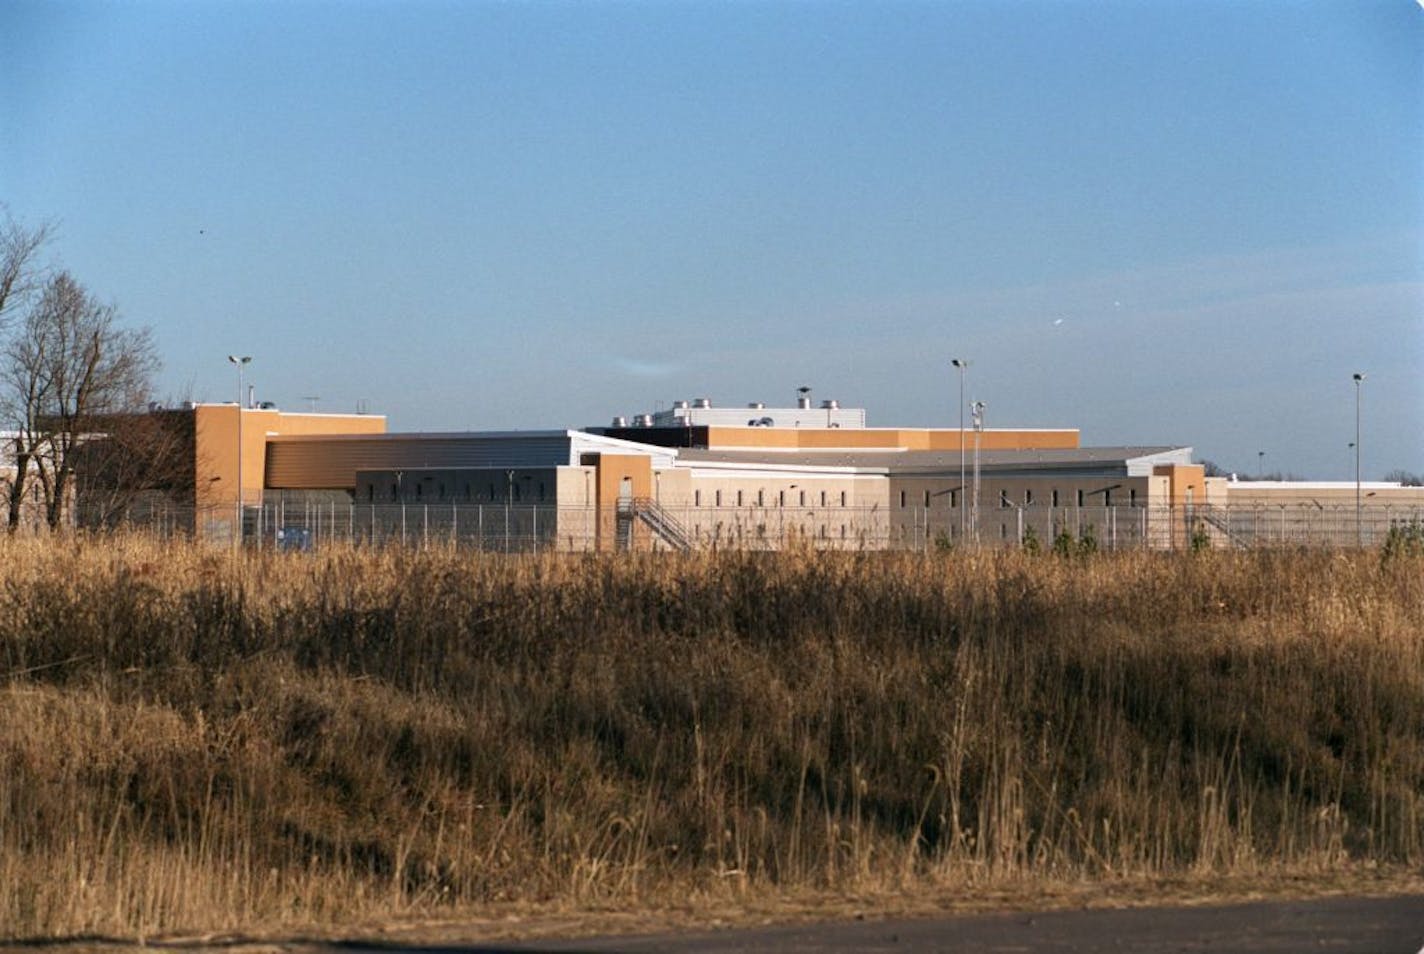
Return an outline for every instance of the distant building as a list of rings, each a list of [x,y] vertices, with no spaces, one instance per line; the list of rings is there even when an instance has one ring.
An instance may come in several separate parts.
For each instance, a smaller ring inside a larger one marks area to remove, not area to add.
[[[796,543],[823,548],[911,548],[1088,538],[1105,547],[1220,546],[1307,542],[1351,542],[1357,530],[1353,484],[1272,484],[1207,478],[1188,446],[1080,447],[1077,429],[870,427],[864,409],[823,405],[714,407],[708,399],[674,402],[670,409],[584,429],[435,433],[387,433],[381,415],[290,414],[277,409],[203,404],[164,414],[185,415],[191,483],[170,498],[192,510],[187,526],[204,539],[229,540],[236,526],[238,417],[242,419],[242,516],[245,536],[278,541],[288,529],[353,540],[455,540],[486,546],[603,550],[626,548],[774,548]],[[1369,540],[1378,539],[1392,523],[1421,515],[1424,489],[1369,483]]]

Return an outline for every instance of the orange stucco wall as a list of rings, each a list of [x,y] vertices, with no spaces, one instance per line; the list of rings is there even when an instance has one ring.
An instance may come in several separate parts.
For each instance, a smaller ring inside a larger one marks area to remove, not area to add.
[[[1153,468],[1154,475],[1168,477],[1168,499],[1173,507],[1178,507],[1186,504],[1190,498],[1191,502],[1199,505],[1207,503],[1206,479],[1203,465],[1158,465]]]
[[[378,434],[386,431],[386,417],[378,415],[306,414],[257,409],[242,409],[242,498],[249,505],[260,503],[264,484],[266,442],[269,435]],[[239,407],[234,404],[200,405],[195,408],[195,497],[199,507],[231,506],[237,499],[237,452]]]
[[[889,428],[843,429],[810,428],[708,427],[708,446],[714,448],[857,449],[958,450],[962,433],[957,429]],[[1079,447],[1079,432],[1075,429],[1052,430],[1032,429],[992,429],[979,432],[979,447],[984,450],[1045,449],[1066,449]],[[972,448],[975,438],[973,431],[964,431],[964,446]]]
[[[595,497],[599,515],[596,531],[598,549],[611,549],[615,545],[616,507],[623,478],[629,477],[633,498],[645,498],[653,496],[653,482],[651,458],[645,455],[627,454],[599,454],[596,465]]]

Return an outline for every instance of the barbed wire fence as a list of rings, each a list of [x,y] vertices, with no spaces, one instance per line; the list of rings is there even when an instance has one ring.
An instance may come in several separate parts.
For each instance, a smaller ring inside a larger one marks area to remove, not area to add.
[[[925,507],[802,507],[798,506],[706,507],[657,505],[658,519],[638,520],[613,508],[544,504],[360,503],[332,498],[270,502],[241,509],[242,537],[245,547],[305,550],[334,545],[468,548],[496,552],[692,549],[776,550],[792,546],[833,550],[940,550],[969,547],[1095,550],[1277,548],[1283,547],[1376,548],[1398,533],[1424,534],[1424,506],[1370,505],[1359,508],[1310,505],[1114,506],[1053,507],[1008,505],[981,509],[976,523],[957,510]],[[192,538],[231,546],[238,521],[236,506],[193,509],[158,498],[98,521],[75,515],[82,532],[142,532],[162,538]]]

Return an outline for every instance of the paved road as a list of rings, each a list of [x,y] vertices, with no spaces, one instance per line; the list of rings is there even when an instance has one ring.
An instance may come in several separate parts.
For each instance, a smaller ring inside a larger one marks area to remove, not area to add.
[[[1197,952],[1240,952],[1244,954],[1301,954],[1308,951],[1335,954],[1424,954],[1424,895],[1375,899],[1338,898],[1201,907],[1076,911],[837,923],[641,936],[608,937],[501,945],[365,946],[358,942],[340,945],[340,950],[416,954],[492,954],[498,952],[672,952],[676,954],[717,954],[754,951],[797,952],[871,952],[971,954],[1081,954],[1092,952],[1139,952],[1143,954],[1193,954]]]

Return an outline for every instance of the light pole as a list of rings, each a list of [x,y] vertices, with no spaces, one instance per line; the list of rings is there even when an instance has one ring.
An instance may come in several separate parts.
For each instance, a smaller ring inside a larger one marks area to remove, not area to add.
[[[1357,548],[1362,546],[1361,505],[1361,430],[1360,426],[1361,418],[1361,385],[1366,376],[1364,372],[1356,372],[1352,375],[1355,386],[1355,460],[1356,536]]]
[[[233,536],[235,549],[240,548],[243,537],[243,474],[242,470],[243,446],[243,388],[242,379],[244,366],[252,361],[251,356],[228,355],[228,360],[235,365],[237,374],[237,433],[236,528]]]
[[[960,487],[960,535],[962,539],[966,531],[966,516],[967,510],[963,492],[966,474],[965,469],[965,458],[966,446],[964,430],[965,390],[965,375],[971,363],[968,359],[953,358],[950,363],[959,371],[959,423],[960,469],[959,479]]]
[[[971,523],[974,540],[978,543],[979,519],[980,475],[980,437],[983,427],[983,416],[986,406],[983,401],[975,401],[971,406],[975,436],[973,466],[973,498]]]

